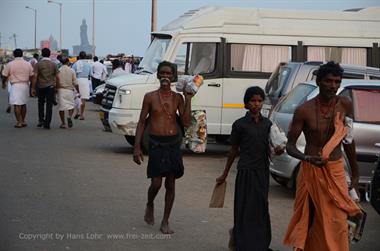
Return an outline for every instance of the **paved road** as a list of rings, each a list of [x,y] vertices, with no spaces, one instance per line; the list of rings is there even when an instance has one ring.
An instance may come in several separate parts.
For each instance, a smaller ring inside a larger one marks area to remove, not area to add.
[[[122,137],[104,132],[97,118],[97,106],[89,104],[85,121],[75,121],[74,128],[64,130],[59,128],[58,116],[55,111],[51,130],[36,128],[36,99],[32,99],[28,105],[27,128],[14,129],[14,116],[5,113],[6,101],[5,91],[0,91],[0,203],[0,251],[34,251],[87,250],[95,251],[114,250],[192,250],[216,251],[227,250],[228,230],[232,224],[233,205],[234,169],[228,179],[228,183],[225,207],[221,209],[209,209],[208,204],[215,179],[222,171],[226,158],[226,146],[212,146],[206,154],[185,153],[185,176],[177,182],[176,198],[171,219],[171,225],[175,232],[170,238],[160,234],[158,225],[151,227],[146,225],[143,220],[144,206],[146,202],[146,192],[149,182],[146,178],[146,162],[140,168],[132,162],[132,150]],[[270,207],[273,237],[272,248],[284,251],[290,249],[283,246],[281,242],[292,211],[293,193],[271,181],[270,196]],[[352,246],[351,250],[364,251],[380,250],[380,218],[366,202],[361,205],[368,211],[368,222],[363,239],[359,244]],[[156,222],[160,222],[163,211],[163,190],[161,190],[156,201]]]

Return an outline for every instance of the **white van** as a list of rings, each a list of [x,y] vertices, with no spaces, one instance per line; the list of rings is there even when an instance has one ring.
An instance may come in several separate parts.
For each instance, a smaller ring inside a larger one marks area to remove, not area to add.
[[[254,85],[264,88],[268,78],[279,62],[316,60],[321,61],[333,60],[350,64],[366,65],[378,67],[379,62],[380,24],[380,7],[364,9],[357,11],[306,11],[272,10],[226,7],[204,7],[186,13],[162,28],[160,32],[153,33],[154,39],[147,50],[135,74],[126,75],[109,80],[106,85],[100,116],[105,128],[117,134],[125,135],[128,142],[133,143],[137,124],[144,94],[160,87],[156,77],[157,64],[164,60],[176,63],[178,67],[178,74],[201,74],[205,80],[203,85],[192,101],[192,109],[206,109],[209,135],[221,139],[227,138],[231,131],[231,125],[238,118],[244,115],[243,95],[247,87]]]

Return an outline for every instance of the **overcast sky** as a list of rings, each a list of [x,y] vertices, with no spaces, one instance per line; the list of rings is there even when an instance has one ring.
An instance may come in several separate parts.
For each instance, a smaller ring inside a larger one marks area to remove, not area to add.
[[[150,28],[151,0],[95,0],[95,34],[96,54],[102,56],[109,54],[124,53],[138,55],[143,55],[150,41]],[[10,38],[12,34],[16,34],[18,48],[32,48],[34,44],[34,12],[24,6],[28,6],[37,9],[37,47],[42,39],[47,39],[51,34],[59,42],[59,5],[47,3],[47,0],[0,0],[0,21],[1,47],[14,50],[14,42]],[[157,0],[157,17],[158,31],[163,26],[190,9],[194,9],[208,5],[251,7],[266,8],[332,10],[340,10],[361,7],[380,6],[380,0],[239,0],[231,1],[221,0]],[[72,54],[72,46],[80,43],[80,27],[82,19],[86,19],[88,27],[88,36],[90,44],[92,40],[92,0],[56,0],[63,4],[62,21],[62,30],[63,48],[68,48]]]

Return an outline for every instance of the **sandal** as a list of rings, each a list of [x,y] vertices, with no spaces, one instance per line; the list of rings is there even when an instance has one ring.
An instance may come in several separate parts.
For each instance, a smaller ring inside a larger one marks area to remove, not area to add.
[[[65,126],[67,125],[63,125],[62,123],[62,126],[61,124],[59,128],[64,129],[68,128]]]
[[[27,124],[26,123],[22,123],[22,127],[27,127]]]
[[[74,116],[74,119],[78,119],[80,116],[81,115],[77,114]]]
[[[22,128],[23,127],[22,124],[17,124],[13,127],[18,128]]]
[[[67,118],[67,123],[69,128],[72,128],[73,124],[72,119],[71,118]]]
[[[84,120],[84,117],[83,116],[78,119],[80,120]]]

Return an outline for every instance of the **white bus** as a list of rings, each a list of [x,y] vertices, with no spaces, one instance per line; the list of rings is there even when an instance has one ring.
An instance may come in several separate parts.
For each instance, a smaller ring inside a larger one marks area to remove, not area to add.
[[[158,32],[153,33],[154,39],[149,46],[137,72],[109,80],[106,84],[100,117],[105,128],[117,134],[125,135],[127,141],[133,144],[137,124],[144,94],[160,87],[156,77],[157,64],[164,60],[176,63],[178,67],[178,74],[201,74],[205,79],[203,85],[192,101],[192,109],[206,110],[208,134],[219,139],[224,139],[230,134],[233,121],[244,115],[243,96],[247,87],[257,85],[264,88],[268,78],[279,62],[296,61],[324,61],[333,60],[347,64],[365,65],[379,67],[380,19],[380,7],[369,8],[352,11],[324,11],[276,10],[249,8],[219,7],[211,6],[189,11],[165,26]]]

